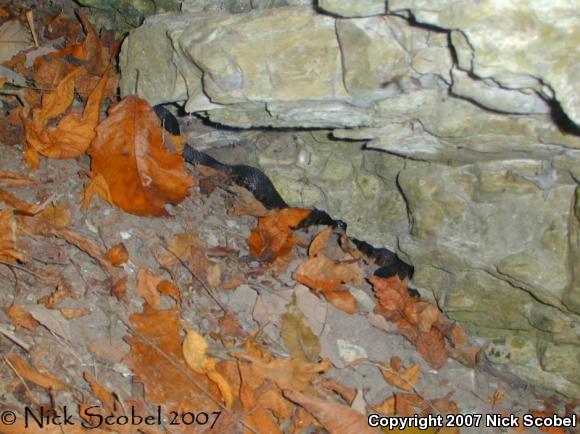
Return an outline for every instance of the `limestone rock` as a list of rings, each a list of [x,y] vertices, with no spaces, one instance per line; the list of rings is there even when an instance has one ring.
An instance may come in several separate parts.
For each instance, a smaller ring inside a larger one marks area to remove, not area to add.
[[[361,17],[386,14],[386,0],[318,0],[318,6],[325,11],[339,16],[348,17]]]
[[[489,0],[461,3],[451,0],[390,0],[389,11],[410,11],[418,22],[448,29],[458,29],[453,35],[452,41],[456,51],[460,68],[482,78],[491,78],[503,88],[535,90],[545,96],[553,95],[567,114],[576,124],[580,126],[580,92],[574,78],[580,76],[580,27],[578,23],[578,3],[572,0],[559,0],[548,4],[540,0],[520,0],[508,2],[501,0]],[[548,86],[547,90],[543,85],[544,81]]]

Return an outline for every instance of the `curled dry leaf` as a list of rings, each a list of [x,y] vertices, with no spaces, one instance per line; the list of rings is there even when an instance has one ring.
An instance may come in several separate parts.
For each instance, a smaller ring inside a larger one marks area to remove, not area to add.
[[[317,419],[318,419],[330,434],[376,434],[376,430],[368,426],[367,417],[363,415],[351,408],[341,404],[325,400],[292,390],[284,390],[284,396],[290,400],[302,406]]]
[[[231,407],[233,403],[233,395],[231,387],[227,381],[216,369],[215,361],[207,356],[207,351],[208,345],[206,339],[198,333],[190,329],[187,333],[183,343],[183,354],[188,366],[198,374],[204,374],[217,385],[221,393],[227,407]]]
[[[110,261],[113,266],[118,266],[127,262],[129,258],[129,254],[126,248],[123,243],[119,243],[111,248],[106,254],[107,259]]]
[[[66,159],[75,158],[83,154],[87,149],[96,135],[96,128],[99,122],[100,109],[108,77],[104,75],[99,81],[89,96],[82,117],[75,113],[70,113],[61,119],[56,127],[46,127],[47,118],[42,124],[43,117],[37,122],[33,114],[33,120],[23,119],[27,141],[27,145],[32,147],[37,152],[47,157],[55,159]],[[73,71],[59,85],[55,91],[69,92],[61,97],[66,100],[71,100],[70,95],[74,95],[74,79],[77,74]],[[60,87],[64,81],[68,86]]]
[[[178,204],[187,196],[189,187],[193,185],[194,181],[185,168],[181,156],[168,151],[163,144],[160,122],[156,114],[146,101],[134,96],[128,96],[109,111],[109,116],[97,128],[97,134],[88,151],[92,159],[91,164],[92,175],[101,174],[108,185],[112,203],[127,212],[138,215],[166,216],[165,204]]]
[[[140,269],[137,275],[136,294],[140,296],[154,309],[159,309],[161,300],[159,292],[157,288],[162,279],[160,278],[147,269]]]

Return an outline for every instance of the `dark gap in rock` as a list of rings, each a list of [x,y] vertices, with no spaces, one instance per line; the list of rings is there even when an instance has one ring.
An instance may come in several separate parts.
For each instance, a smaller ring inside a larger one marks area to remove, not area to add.
[[[580,136],[580,127],[573,122],[566,114],[557,100],[548,100],[551,110],[551,115],[552,119],[561,132],[577,136]]]

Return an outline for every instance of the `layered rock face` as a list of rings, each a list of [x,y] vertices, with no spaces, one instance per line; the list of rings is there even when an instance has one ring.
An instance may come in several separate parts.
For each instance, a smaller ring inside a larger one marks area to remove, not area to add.
[[[210,8],[201,1],[187,1],[189,12],[151,17],[125,41],[121,55],[123,93],[137,92],[152,103],[183,102],[185,110],[221,125],[244,128],[295,129],[293,133],[265,133],[255,142],[257,161],[291,205],[316,206],[348,222],[351,235],[394,249],[416,267],[414,285],[435,296],[441,308],[476,335],[493,339],[487,349],[488,359],[505,370],[571,397],[580,397],[580,211],[580,89],[580,18],[574,1],[547,2],[538,0],[458,2],[449,0],[392,0],[388,2],[373,0],[320,0],[315,7],[302,0],[268,1],[257,10],[234,14],[231,0],[226,8]]]

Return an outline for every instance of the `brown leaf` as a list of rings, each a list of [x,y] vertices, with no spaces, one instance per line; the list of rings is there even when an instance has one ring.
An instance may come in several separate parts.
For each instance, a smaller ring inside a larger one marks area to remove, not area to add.
[[[311,210],[295,208],[287,208],[276,211],[272,211],[267,215],[263,217],[259,217],[257,225],[252,231],[248,241],[252,255],[272,261],[277,258],[285,256],[289,254],[297,240],[292,231],[292,228],[297,226],[300,222],[310,214]]]
[[[319,233],[314,239],[311,243],[308,250],[308,254],[310,258],[311,258],[318,254],[324,247],[326,243],[333,231],[333,227],[328,227]]]
[[[5,313],[9,316],[10,320],[16,325],[24,328],[28,330],[33,331],[39,326],[39,322],[35,320],[31,314],[27,311],[17,304],[12,304],[11,306],[5,309]]]
[[[329,361],[325,360],[319,363],[311,363],[298,359],[291,358],[287,359],[274,359],[267,362],[258,358],[242,354],[235,355],[240,359],[252,362],[252,366],[255,378],[266,378],[276,383],[279,388],[283,389],[304,390],[319,373],[327,371],[331,366]]]
[[[243,366],[240,366],[240,371],[242,379],[242,383],[240,389],[240,400],[245,411],[249,415],[245,417],[244,421],[247,426],[251,427],[253,431],[262,434],[277,434],[282,432],[272,415],[259,404],[258,399],[247,381],[252,374],[253,373]],[[245,432],[250,432],[247,428]]]
[[[333,402],[314,397],[292,390],[284,390],[284,396],[290,400],[302,406],[317,419],[318,419],[330,434],[376,434],[376,430],[368,426],[366,417],[350,407]]]
[[[48,373],[44,372],[42,373],[38,371],[33,367],[23,358],[17,354],[13,353],[4,356],[10,363],[20,376],[26,380],[46,389],[56,391],[63,390],[66,386],[66,384]]]
[[[47,157],[55,159],[69,159],[78,157],[86,151],[96,135],[96,128],[99,122],[100,109],[108,76],[104,75],[99,81],[89,96],[82,117],[73,111],[61,119],[56,127],[48,127],[44,124],[37,124],[26,119],[23,120],[28,145],[33,147],[37,152]]]
[[[46,296],[39,299],[37,303],[42,304],[49,308],[53,308],[57,307],[60,302],[66,298],[72,296],[74,293],[71,287],[65,284],[59,284],[54,292]]]
[[[358,262],[348,263],[338,263],[330,259],[323,254],[319,253],[300,264],[293,273],[293,277],[296,281],[305,285],[314,290],[318,291],[332,304],[337,308],[349,314],[355,313],[358,309],[356,300],[352,294],[341,284],[359,284],[362,280],[362,270]]]
[[[188,194],[188,188],[193,185],[194,181],[185,168],[181,156],[172,153],[165,148],[162,142],[162,133],[159,119],[146,101],[129,95],[109,111],[109,116],[97,128],[97,134],[88,151],[92,158],[91,167],[93,177],[100,173],[108,184],[112,203],[127,212],[140,215],[168,216],[163,206],[168,203],[175,205],[182,201]]]
[[[85,187],[83,198],[81,205],[81,210],[86,213],[88,209],[93,196],[99,197],[107,202],[113,206],[113,203],[111,193],[108,185],[103,175],[99,173],[89,180],[88,184]]]
[[[64,317],[68,320],[74,319],[89,315],[91,313],[89,309],[83,308],[73,308],[59,307],[58,309]]]
[[[39,182],[25,175],[10,171],[0,170],[0,186],[5,187],[15,187],[28,186],[37,184]]]
[[[281,329],[280,334],[292,356],[299,359],[309,362],[314,362],[319,358],[321,349],[319,339],[313,332],[306,322],[304,315],[297,307],[295,297],[293,303],[288,306],[288,311],[281,316]]]
[[[113,266],[118,266],[127,262],[129,258],[129,254],[126,248],[123,243],[119,243],[111,248],[106,254],[107,259],[110,261]]]
[[[147,304],[148,304],[154,309],[159,309],[160,305],[160,294],[157,288],[162,279],[155,275],[147,269],[140,269],[137,275],[136,294],[144,298]]]
[[[385,380],[390,384],[401,389],[409,392],[413,391],[413,388],[418,384],[420,373],[420,365],[416,364],[400,372],[385,365],[383,363],[379,366]]]
[[[84,378],[90,386],[92,391],[94,395],[101,403],[109,413],[113,412],[116,400],[113,394],[107,389],[98,383],[96,380],[89,372],[86,371],[82,373]]]
[[[2,209],[0,212],[0,261],[11,263],[15,263],[17,261],[25,261],[25,254],[18,249],[16,242],[17,225],[11,209]]]
[[[36,218],[45,220],[47,223],[56,228],[64,228],[69,226],[72,220],[71,213],[68,207],[64,204],[55,205],[51,202],[43,211],[36,215]]]
[[[142,313],[134,314],[129,318],[136,334],[125,339],[131,347],[129,355],[125,357],[124,361],[134,372],[134,381],[143,383],[145,387],[145,398],[149,403],[154,404],[164,405],[167,411],[190,411],[194,408],[203,408],[207,412],[220,410],[216,403],[220,401],[221,395],[214,383],[205,375],[196,373],[189,369],[183,356],[180,334],[179,311],[175,308],[162,311],[152,309],[149,305],[145,304]]]

